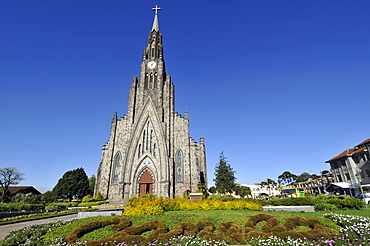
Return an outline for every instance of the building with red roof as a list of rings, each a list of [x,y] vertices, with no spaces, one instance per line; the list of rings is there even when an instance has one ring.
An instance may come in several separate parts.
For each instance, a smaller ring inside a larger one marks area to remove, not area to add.
[[[325,162],[329,163],[331,167],[331,171],[335,179],[335,182],[339,183],[344,182],[349,184],[350,189],[355,193],[359,192],[361,187],[364,190],[370,190],[370,139],[368,139],[350,149],[346,150],[334,157]]]

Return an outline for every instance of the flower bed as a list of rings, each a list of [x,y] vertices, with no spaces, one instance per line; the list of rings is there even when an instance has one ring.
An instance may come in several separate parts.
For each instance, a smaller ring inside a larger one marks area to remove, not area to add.
[[[66,239],[59,238],[52,240],[42,239],[42,236],[53,227],[60,226],[69,222],[60,222],[41,225],[33,225],[14,232],[6,237],[4,241],[0,241],[0,245],[40,245],[44,244],[53,245],[68,245],[66,241],[71,245],[99,245],[97,243],[104,243],[104,245],[118,245],[123,246],[130,245],[134,246],[145,245],[164,245],[168,246],[173,245],[220,245],[222,246],[238,242],[254,246],[261,245],[284,245],[282,246],[294,245],[298,246],[305,245],[330,245],[334,246],[345,245],[366,245],[370,244],[370,225],[368,218],[359,216],[338,215],[332,213],[323,215],[342,227],[340,234],[328,234],[326,229],[318,220],[302,217],[294,217],[288,218],[281,224],[278,223],[275,217],[267,214],[258,214],[250,217],[243,227],[231,221],[219,223],[217,232],[215,224],[209,221],[201,221],[197,223],[183,222],[169,230],[163,222],[155,221],[145,223],[138,226],[130,226],[131,224],[127,218],[119,217],[109,220],[97,221],[82,225],[69,233]],[[82,239],[83,235],[97,229],[109,225],[119,234],[116,236],[111,236],[111,239],[101,240],[97,242]],[[123,242],[119,243],[119,240],[126,237],[131,238],[131,242]]]
[[[254,210],[259,211],[263,210],[262,205],[259,203],[251,201],[231,201],[209,200],[203,200],[197,203],[195,202],[183,199],[164,199],[160,197],[158,198],[154,196],[150,195],[145,196],[132,198],[128,203],[125,208],[124,215],[151,215],[162,214],[166,211],[180,211],[203,210]]]

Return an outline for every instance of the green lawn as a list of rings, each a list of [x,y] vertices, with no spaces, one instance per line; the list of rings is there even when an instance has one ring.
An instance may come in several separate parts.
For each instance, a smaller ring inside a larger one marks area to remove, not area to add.
[[[257,214],[264,213],[275,216],[281,225],[287,218],[298,216],[313,218],[317,219],[325,226],[329,227],[331,232],[337,232],[340,228],[332,221],[323,217],[326,212],[322,211],[318,212],[288,212],[274,211],[264,212],[260,211],[238,210],[202,210],[198,211],[171,211],[161,215],[139,216],[124,216],[132,221],[133,226],[140,225],[146,222],[157,220],[166,223],[170,229],[180,222],[184,222],[186,221],[194,223],[204,220],[211,220],[217,227],[220,222],[231,221],[238,223],[243,228],[245,223],[250,216]],[[47,233],[43,238],[52,238],[65,237],[67,233],[81,225],[88,223],[92,221],[109,219],[115,217],[113,216],[104,217],[102,216],[76,220],[69,224],[55,229]],[[110,230],[110,226],[97,230],[84,236],[84,238],[93,239],[103,238],[115,234],[116,232]],[[345,210],[333,211],[333,213],[349,215],[357,215],[370,217],[370,208],[366,208],[359,210]]]

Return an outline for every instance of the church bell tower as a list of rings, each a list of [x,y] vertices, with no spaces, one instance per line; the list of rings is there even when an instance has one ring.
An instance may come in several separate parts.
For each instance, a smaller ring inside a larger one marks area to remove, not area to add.
[[[154,21],[148,37],[148,42],[143,52],[140,70],[140,78],[134,77],[129,91],[128,108],[128,113],[119,119],[115,113],[112,122],[110,137],[109,141],[103,146],[102,157],[98,170],[95,194],[100,193],[110,200],[125,202],[131,197],[149,193],[165,197],[182,197],[184,193],[195,192],[200,184],[207,185],[205,150],[204,140],[202,137],[199,143],[195,142],[193,138],[189,137],[189,121],[187,112],[182,116],[174,111],[174,86],[170,75],[166,74],[162,37],[159,27],[158,13],[160,9],[157,5],[153,10],[155,11]]]

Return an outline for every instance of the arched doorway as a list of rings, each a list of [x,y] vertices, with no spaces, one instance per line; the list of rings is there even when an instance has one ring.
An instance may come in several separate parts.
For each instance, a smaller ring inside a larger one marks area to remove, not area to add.
[[[153,178],[151,174],[147,169],[141,176],[139,182],[139,194],[143,195],[146,194],[153,193]]]

